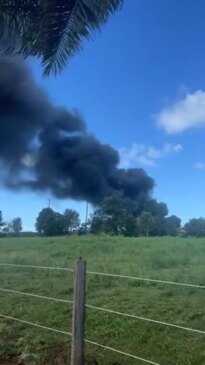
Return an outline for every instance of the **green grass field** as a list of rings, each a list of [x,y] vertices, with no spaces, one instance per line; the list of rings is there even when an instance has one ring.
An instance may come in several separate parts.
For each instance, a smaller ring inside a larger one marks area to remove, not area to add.
[[[13,238],[0,240],[0,263],[9,263],[73,268],[76,258],[80,255],[87,260],[87,270],[104,272],[205,285],[205,239],[177,238],[144,238],[102,237],[80,237],[48,238]],[[193,328],[205,331],[205,290],[108,277],[87,275],[87,303],[93,305]],[[86,338],[163,365],[205,365],[205,335],[130,318],[126,318],[113,314],[106,313],[88,308],[86,322]],[[33,360],[25,365],[56,364],[60,365],[69,364],[70,340],[66,335],[57,334],[0,318],[0,364],[15,364],[22,353],[32,354]],[[72,300],[72,273],[61,271],[6,267],[0,266],[0,287],[58,298]],[[0,292],[0,313],[66,331],[71,331],[71,304],[60,303],[8,293]],[[86,365],[143,365],[142,361],[132,359],[122,355],[86,344]]]

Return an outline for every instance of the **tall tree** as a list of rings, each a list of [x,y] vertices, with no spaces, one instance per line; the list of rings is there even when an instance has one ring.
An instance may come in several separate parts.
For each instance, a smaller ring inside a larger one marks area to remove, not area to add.
[[[44,208],[39,214],[36,220],[36,229],[39,234],[42,235],[49,236],[54,234],[51,233],[53,233],[54,215],[54,211],[50,208]]]
[[[112,234],[117,234],[121,233],[122,229],[122,213],[124,216],[124,209],[123,202],[118,198],[112,196],[104,199],[98,211],[98,218],[100,218],[101,216],[102,222],[102,228],[105,233]]]
[[[121,7],[123,0],[26,0],[5,0],[0,2],[0,22],[1,30],[0,34],[1,50],[5,53],[11,55],[20,54],[24,56],[38,56],[42,61],[44,76],[52,72],[56,73],[64,67],[68,59],[81,49],[83,39],[91,39],[94,30],[99,29],[108,19],[110,15]]]
[[[76,229],[78,229],[80,225],[79,213],[75,210],[71,209],[66,209],[64,212],[65,229],[67,234],[69,234]]]
[[[121,230],[121,232],[120,233],[127,237],[136,236],[138,232],[137,231],[137,222],[135,217],[130,213],[126,211],[125,210],[123,215],[122,213]]]
[[[165,218],[168,214],[168,209],[166,204],[162,202],[158,202],[154,199],[151,199],[145,203],[144,207],[144,211],[149,212],[151,213],[154,218],[155,216],[155,223],[153,226],[152,230],[150,231],[150,235],[156,236],[160,236],[166,234],[165,231]]]
[[[6,221],[2,230],[2,233],[6,234],[8,236],[13,233],[12,225],[12,221],[8,221],[7,223]]]
[[[65,234],[66,232],[65,220],[63,215],[57,212],[54,212],[53,227],[51,235],[56,236],[60,236]]]
[[[96,210],[91,218],[90,225],[90,229],[92,233],[97,233],[104,232],[108,234],[114,234],[112,235],[122,234],[127,236],[131,236],[136,234],[136,220],[132,213],[127,209],[127,204],[120,199],[116,197],[110,196],[112,197],[105,198],[103,202],[101,203],[100,208]]]
[[[168,215],[168,209],[166,204],[162,202],[158,202],[154,199],[150,199],[150,200],[146,202],[144,207],[144,211],[150,212],[152,215],[161,219]]]
[[[36,228],[37,232],[41,235],[48,236],[52,236],[63,235],[65,232],[65,223],[64,216],[61,214],[54,211],[50,208],[44,208],[39,214],[36,221]]]
[[[0,211],[0,231],[2,230],[2,226],[3,228],[5,224],[3,220],[2,211]]]
[[[184,227],[185,229],[185,231],[188,235],[198,237],[205,237],[205,218],[199,217],[201,218],[196,218],[190,219],[188,223],[186,223]]]
[[[179,233],[180,228],[181,224],[181,219],[178,217],[174,215],[168,217],[166,217],[164,221],[164,227],[166,236],[167,235],[173,236],[177,236]]]
[[[155,226],[157,223],[156,217],[155,217],[149,212],[143,211],[145,212],[142,212],[140,216],[139,216],[137,220],[138,224],[138,229],[140,234],[148,237],[153,230],[154,230]]]
[[[99,209],[94,212],[95,213],[91,216],[90,223],[90,229],[91,233],[96,234],[98,234],[104,231],[104,224],[103,217]]]
[[[22,230],[22,221],[20,217],[16,217],[18,218],[14,218],[11,223],[10,225],[11,231],[15,234],[19,234]],[[9,229],[9,226],[8,227]]]

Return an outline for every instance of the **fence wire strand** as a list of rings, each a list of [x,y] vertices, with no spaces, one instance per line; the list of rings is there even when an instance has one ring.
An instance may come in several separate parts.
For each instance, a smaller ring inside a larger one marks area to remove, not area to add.
[[[142,358],[113,348],[105,345],[103,345],[93,341],[85,339],[84,341],[89,344],[103,348],[103,349],[111,351],[134,359],[139,360],[148,364],[156,365],[160,365],[161,364],[148,360]],[[64,331],[45,326],[31,322],[19,319],[11,316],[0,314],[0,317],[8,320],[12,320],[17,322],[29,325],[35,327],[50,331],[61,334],[72,336],[73,335],[69,332]]]
[[[11,320],[25,324],[35,327],[51,331],[72,336],[72,333],[51,328],[43,325],[38,324],[28,321],[16,318],[17,317],[7,316],[9,315],[4,315],[0,313],[0,317],[10,320]]]
[[[114,314],[125,317],[145,321],[170,327],[188,331],[197,333],[201,334],[205,334],[205,331],[200,330],[174,324],[168,323],[169,322],[160,321],[152,319],[145,317],[134,315],[114,310],[108,309],[101,307],[85,304],[86,307],[92,309],[112,314]],[[37,298],[42,299],[58,302],[65,303],[73,303],[73,301],[65,300],[66,299],[61,299],[35,294],[27,293],[10,289],[0,288],[0,291],[10,293]]]
[[[126,279],[134,280],[139,281],[149,282],[161,284],[165,284],[192,288],[205,289],[205,285],[200,285],[196,284],[186,283],[171,281],[162,280],[140,277],[124,275],[108,273],[91,271],[87,271],[87,274],[93,275],[110,277]],[[73,269],[51,266],[52,267],[46,266],[40,266],[30,265],[18,264],[4,263],[0,263],[0,266],[5,266],[12,267],[40,269],[57,270],[73,272],[74,271]]]
[[[20,267],[24,268],[28,268],[41,269],[58,270],[73,272],[75,271],[73,269],[58,267],[52,266],[54,267],[46,266],[40,266],[32,265],[20,264],[4,263],[0,263],[0,266],[17,267],[22,268]]]
[[[152,279],[141,277],[130,276],[117,274],[113,274],[97,272],[90,271],[87,273],[95,275],[112,277],[128,279],[139,281],[151,282],[156,283],[162,284],[166,284],[180,286],[195,288],[205,289],[205,286],[201,285],[185,283],[170,281],[160,280],[156,279]]]
[[[155,365],[159,365],[161,364],[148,360],[144,359],[140,357],[135,356],[125,352],[111,348],[111,347],[100,344],[89,340],[85,340],[85,342],[86,342],[93,345],[101,347],[107,350],[113,351],[122,355],[124,355],[130,357],[134,359],[141,360],[139,361],[145,362],[149,364]]]
[[[36,294],[28,293],[20,291],[13,290],[4,288],[0,288],[0,291],[10,293],[26,296],[42,299],[58,302],[69,303],[73,303],[73,301],[69,301],[69,300],[55,298],[47,296],[40,295]]]

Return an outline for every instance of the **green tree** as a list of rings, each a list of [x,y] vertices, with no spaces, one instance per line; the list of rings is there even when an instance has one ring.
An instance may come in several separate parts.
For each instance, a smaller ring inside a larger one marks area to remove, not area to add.
[[[114,216],[118,216],[123,209],[125,209],[125,203],[118,197],[112,196],[108,196],[110,197],[106,197],[102,202],[100,206],[100,208],[104,216],[110,217]]]
[[[54,212],[53,229],[51,236],[60,236],[65,234],[66,232],[66,226],[65,222],[64,215],[61,214],[57,212]]]
[[[205,237],[205,218],[199,217],[201,218],[196,218],[190,219],[188,223],[185,224],[184,228],[187,235],[198,237]]]
[[[54,236],[61,235],[65,234],[66,229],[65,227],[65,223],[64,216],[61,214],[54,211],[50,208],[44,208],[39,214],[36,221],[36,228],[37,232],[41,235],[48,236]]]
[[[92,233],[97,233],[104,232],[108,234],[116,235],[121,234],[128,236],[134,236],[136,233],[136,220],[132,213],[127,209],[127,205],[122,200],[117,197],[110,196],[104,199],[100,206],[94,213],[90,221],[90,229]]]
[[[64,67],[68,59],[81,49],[83,40],[92,38],[93,32],[106,22],[111,14],[118,10],[122,4],[123,0],[32,0],[5,0],[0,2],[0,22],[1,30],[0,35],[1,51],[10,55],[36,56],[41,59],[43,68],[44,76],[52,72],[56,73]]]
[[[65,229],[67,234],[71,234],[74,230],[79,228],[80,224],[79,213],[75,210],[71,209],[67,209],[64,211],[64,215]]]
[[[143,211],[145,212],[142,212],[140,216],[139,216],[137,220],[139,233],[148,237],[150,234],[154,229],[157,223],[157,219],[149,212]]]
[[[12,222],[8,221],[10,222],[5,222],[0,231],[1,236],[8,236],[13,233],[12,230]]]
[[[53,235],[53,228],[55,217],[55,212],[50,208],[44,208],[39,214],[36,221],[36,229],[37,231],[40,235],[51,236]]]
[[[166,217],[164,221],[164,224],[165,234],[171,236],[177,236],[179,233],[180,228],[181,224],[181,219],[178,217],[174,215],[171,216],[167,217]]]
[[[1,228],[5,226],[4,220],[3,222],[3,218],[2,211],[0,211],[0,231],[3,229]]]
[[[144,207],[144,211],[149,212],[151,213],[154,218],[155,216],[155,223],[152,230],[150,231],[150,235],[156,236],[160,236],[166,234],[165,231],[165,218],[168,214],[168,209],[166,204],[162,202],[158,202],[154,199],[150,199],[149,201],[145,203]]]
[[[166,204],[162,202],[158,202],[154,199],[151,199],[145,203],[144,207],[144,211],[149,212],[153,215],[153,216],[158,217],[162,219],[166,216],[168,215],[168,209]]]
[[[128,237],[135,236],[137,235],[137,222],[135,217],[130,213],[126,211],[122,214],[121,219],[122,219],[121,224],[121,232],[119,233],[123,234]]]
[[[14,218],[11,222],[11,224],[7,227],[9,228],[10,226],[11,232],[13,232],[15,234],[20,234],[20,233],[22,230],[22,221],[20,217],[16,217],[18,218]]]
[[[90,225],[88,221],[88,224],[82,223],[79,228],[78,233],[78,235],[85,235],[89,232],[87,231],[90,231],[90,227],[89,227]]]
[[[116,235],[120,233],[121,233],[122,225],[122,212],[124,215],[124,209],[122,201],[119,198],[111,196],[106,198],[105,198],[101,204],[100,208],[98,211],[98,219],[101,218],[102,222],[102,231],[108,234],[111,234]]]
[[[95,213],[91,216],[90,223],[90,232],[94,234],[98,234],[104,231],[103,217],[102,213],[99,209],[94,212]]]

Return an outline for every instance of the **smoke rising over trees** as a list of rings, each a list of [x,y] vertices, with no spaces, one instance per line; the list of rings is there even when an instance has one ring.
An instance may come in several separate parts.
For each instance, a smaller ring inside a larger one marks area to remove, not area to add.
[[[93,231],[103,231],[114,234],[136,235],[139,227],[136,223],[136,218],[145,211],[151,214],[150,221],[154,222],[149,228],[149,234],[156,235],[164,234],[164,220],[168,213],[166,204],[158,202],[151,197],[155,182],[143,169],[134,168],[126,170],[118,167],[120,160],[118,152],[110,146],[102,143],[89,133],[85,122],[79,112],[74,112],[53,104],[44,90],[35,83],[30,70],[26,64],[20,60],[0,57],[0,149],[1,183],[12,189],[19,189],[26,188],[35,191],[49,191],[55,196],[62,199],[69,198],[89,202],[98,208],[93,217],[92,227]],[[62,215],[47,209],[42,216],[49,221],[48,227],[55,227],[55,232],[45,231],[44,234],[63,234],[70,229],[69,224],[70,215],[66,215],[67,223],[67,229],[62,219]],[[78,226],[77,215],[75,221]],[[39,227],[38,231],[43,232]]]
[[[63,107],[58,107],[52,104],[48,96],[34,81],[28,67],[20,60],[5,58],[0,57],[0,161],[2,172],[2,182],[11,189],[26,188],[38,191],[51,191],[53,195],[59,198],[71,198],[79,200],[86,200],[95,205],[100,204],[106,196],[115,196],[124,200],[131,211],[135,214],[141,211],[143,205],[148,201],[154,185],[153,179],[147,175],[143,169],[132,169],[126,170],[118,168],[119,160],[119,153],[109,145],[103,144],[88,132],[85,122],[79,112],[72,112]]]

